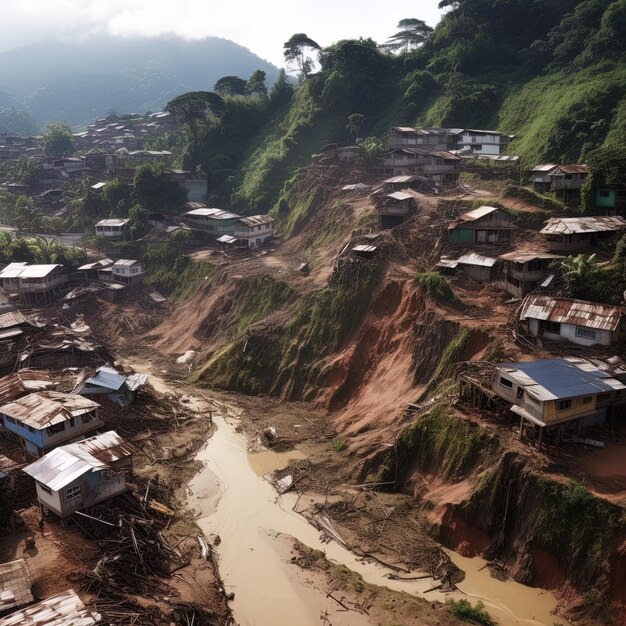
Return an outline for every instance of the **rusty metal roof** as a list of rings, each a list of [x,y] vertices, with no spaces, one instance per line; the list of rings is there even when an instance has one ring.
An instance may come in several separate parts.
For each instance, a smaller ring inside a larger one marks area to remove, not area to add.
[[[487,267],[492,267],[496,263],[497,259],[492,257],[483,256],[473,252],[472,252],[458,258],[456,263],[463,265],[467,265]]]
[[[519,319],[536,319],[608,331],[616,331],[624,313],[622,307],[594,303],[586,301],[563,298],[558,298],[542,295],[530,295],[525,299]]]
[[[541,251],[517,250],[512,252],[500,255],[499,258],[508,261],[520,263],[524,263],[536,260],[546,260],[563,258],[562,255],[551,254]]]
[[[247,226],[261,225],[266,224],[270,224],[274,222],[274,220],[271,216],[267,215],[256,215],[254,216],[244,217],[238,220]]]
[[[588,174],[588,169],[587,165],[581,164],[569,164],[567,165],[560,165],[555,171],[551,173],[551,176],[559,176],[569,174]]]
[[[110,469],[112,464],[137,452],[137,447],[121,438],[115,431],[109,431],[75,443],[57,447],[33,463],[24,468],[24,472],[39,482],[51,489],[57,491],[68,485],[81,476],[94,470]]]
[[[44,390],[52,385],[48,371],[44,370],[40,370],[22,369],[17,372],[4,377],[0,379],[0,404],[5,404],[26,393]]]
[[[72,589],[15,612],[5,617],[0,619],[0,626],[93,626],[102,620],[100,615],[87,609],[78,596]]]
[[[39,430],[71,419],[99,408],[98,404],[80,395],[49,391],[42,391],[27,395],[0,406],[0,412],[26,425]]]
[[[31,325],[27,318],[18,311],[14,312],[11,312],[0,315],[0,328],[10,328],[21,325],[26,324]]]
[[[23,606],[34,602],[34,598],[32,594],[32,584],[28,568],[23,558],[17,560],[0,564],[0,612],[17,609]]]
[[[592,232],[601,232],[618,231],[626,229],[626,220],[620,216],[597,216],[593,217],[555,218],[551,218],[546,221],[546,226],[541,230],[541,234],[568,234]]]

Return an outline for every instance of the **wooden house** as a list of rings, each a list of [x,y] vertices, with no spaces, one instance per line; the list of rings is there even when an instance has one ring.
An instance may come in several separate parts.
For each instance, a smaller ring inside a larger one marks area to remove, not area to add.
[[[95,224],[95,232],[97,236],[105,237],[114,240],[124,240],[129,238],[130,226],[130,220],[126,218],[124,219],[102,219]]]
[[[558,252],[568,252],[596,246],[605,243],[610,243],[618,238],[626,229],[626,219],[620,216],[598,216],[594,217],[554,218],[547,220],[544,227],[540,232],[544,235],[549,249]]]
[[[273,239],[273,229],[274,219],[268,215],[255,215],[241,218],[235,222],[233,237],[239,241],[242,247],[250,249],[255,249],[271,243]]]
[[[379,221],[379,229],[389,229],[401,224],[411,215],[415,212],[415,199],[412,194],[402,191],[397,191],[380,197],[377,203],[377,210]]]
[[[0,273],[0,285],[7,293],[18,293],[25,304],[30,306],[49,304],[54,301],[61,291],[67,286],[68,280],[67,276],[62,265],[57,264],[35,265],[20,262],[8,264]]]
[[[412,148],[390,148],[383,153],[383,167],[385,175],[392,176],[423,175],[430,179],[434,182],[446,186],[455,186],[459,178],[461,158],[447,151],[435,151]]]
[[[514,297],[521,298],[539,286],[547,278],[554,273],[550,268],[552,263],[562,257],[558,255],[539,251],[517,250],[500,256],[496,275],[494,281],[494,286],[508,292]]]
[[[623,336],[624,310],[620,307],[579,300],[555,297],[539,294],[532,294],[525,299],[520,314],[520,321],[526,322],[531,335],[557,341],[566,341],[584,346],[612,344]]]
[[[613,184],[597,187],[594,191],[594,196],[595,206],[605,210],[606,215],[626,215],[626,185],[622,184]]]
[[[488,206],[483,206],[463,214],[448,226],[448,243],[455,244],[488,243],[494,244],[507,243],[511,240],[512,233],[516,228],[513,222],[513,216],[509,213],[502,209]]]

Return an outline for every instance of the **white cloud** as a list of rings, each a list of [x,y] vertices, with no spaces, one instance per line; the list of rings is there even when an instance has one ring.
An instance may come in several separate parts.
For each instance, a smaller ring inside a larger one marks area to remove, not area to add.
[[[218,36],[234,40],[276,64],[282,64],[282,45],[294,32],[305,32],[324,47],[341,38],[371,37],[380,42],[393,32],[397,22],[404,17],[418,17],[433,25],[439,20],[438,0],[397,0],[391,5],[381,5],[379,0],[320,0],[304,2],[279,0],[0,0],[2,19],[0,23],[0,46],[5,50],[52,37],[72,38],[100,31],[126,36],[151,36],[170,33],[193,39],[208,36]]]

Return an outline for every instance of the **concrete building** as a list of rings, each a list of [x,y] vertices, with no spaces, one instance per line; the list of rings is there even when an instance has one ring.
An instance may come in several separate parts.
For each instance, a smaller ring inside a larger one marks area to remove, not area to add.
[[[141,262],[133,259],[119,259],[109,266],[97,270],[99,280],[106,282],[113,282],[120,283],[127,286],[132,287],[142,284],[145,273]]]
[[[33,463],[25,467],[23,471],[36,480],[37,496],[40,504],[60,517],[65,517],[76,511],[90,507],[126,491],[126,474],[132,472],[132,455],[138,450],[130,443],[125,441],[115,431],[109,431],[78,442],[58,447]]]
[[[561,252],[568,252],[596,246],[605,243],[610,243],[618,238],[626,229],[626,219],[620,216],[599,216],[597,217],[551,218],[545,222],[545,226],[540,232],[545,236],[547,244],[550,250]]]
[[[498,155],[503,154],[509,142],[515,138],[515,135],[510,135],[496,131],[487,130],[463,129],[456,136],[456,149],[463,151],[468,150],[477,155]]]
[[[572,357],[564,359],[553,359],[514,363],[500,363],[496,366],[492,384],[493,391],[501,398],[511,404],[511,411],[520,417],[520,435],[526,425],[539,428],[539,445],[546,432],[555,431],[557,444],[561,438],[564,426],[573,424],[578,427],[602,423],[617,405],[622,405],[626,399],[626,386],[608,373],[585,359]]]
[[[182,217],[184,223],[192,229],[204,231],[210,234],[216,238],[225,235],[234,236],[235,226],[242,216],[220,209],[200,206],[193,209],[185,213]]]
[[[514,297],[521,298],[542,284],[544,280],[554,273],[550,268],[551,264],[563,256],[537,251],[518,250],[499,256],[498,270],[494,279],[494,286],[508,292]]]
[[[544,295],[529,295],[524,301],[520,315],[520,320],[527,323],[531,335],[557,341],[568,341],[575,344],[587,346],[596,345],[610,345],[623,336],[623,322],[624,312],[621,307],[601,304],[580,300],[553,297]]]
[[[268,244],[273,240],[273,227],[274,219],[268,215],[257,215],[241,218],[235,222],[233,236],[240,241],[243,248],[255,249]]]
[[[448,242],[452,244],[488,243],[492,244],[507,243],[511,240],[512,233],[516,228],[513,222],[513,216],[502,209],[487,206],[483,206],[463,214],[448,226]]]
[[[21,439],[27,452],[34,456],[40,456],[59,445],[78,440],[102,426],[102,422],[98,416],[98,404],[80,395],[49,391],[40,391],[13,400],[0,406],[0,419],[4,428]]]
[[[130,225],[129,227],[130,220],[126,218],[127,219],[103,219],[96,223],[95,228],[96,235],[116,240],[124,240],[129,238]]]
[[[30,265],[20,262],[8,264],[0,273],[0,286],[9,293],[18,293],[26,305],[42,305],[52,303],[67,284],[68,280],[62,265],[57,264],[39,265]]]

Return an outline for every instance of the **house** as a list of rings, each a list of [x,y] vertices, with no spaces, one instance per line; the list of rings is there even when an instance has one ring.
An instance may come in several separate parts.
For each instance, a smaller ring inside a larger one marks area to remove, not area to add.
[[[40,456],[59,445],[80,439],[102,426],[102,422],[98,416],[98,404],[80,395],[51,391],[39,391],[13,400],[0,406],[0,420],[5,429],[18,436],[22,441],[27,452],[34,456]]]
[[[499,256],[498,273],[494,281],[494,286],[508,292],[514,297],[521,298],[536,288],[553,273],[550,268],[552,263],[563,256],[537,251],[517,250]]]
[[[390,148],[422,148],[437,151],[445,151],[457,148],[457,135],[462,129],[431,128],[395,127],[391,129],[389,136],[389,144]]]
[[[477,155],[499,155],[504,152],[509,142],[515,138],[515,135],[510,135],[496,131],[488,130],[464,129],[456,134],[456,149],[464,151],[468,150]]]
[[[595,217],[551,218],[545,222],[545,227],[540,231],[545,237],[549,249],[555,251],[570,251],[579,250],[599,245],[603,243],[610,243],[617,239],[626,228],[626,219],[620,216],[597,216]]]
[[[481,243],[508,243],[511,239],[512,232],[516,229],[512,215],[502,209],[486,206],[482,206],[478,208],[463,214],[448,226],[448,242],[452,244]]]
[[[6,404],[20,397],[29,393],[45,390],[53,385],[48,372],[45,370],[38,370],[25,368],[0,378],[0,405]]]
[[[105,282],[115,282],[124,284],[132,287],[142,283],[145,273],[141,261],[130,259],[119,259],[109,266],[98,270],[98,279]]]
[[[204,207],[197,207],[183,214],[182,218],[186,225],[193,229],[201,230],[207,232],[216,238],[225,235],[233,236],[236,224],[241,218],[241,216],[221,209]]]
[[[612,185],[605,185],[601,187],[597,187],[594,191],[595,206],[606,210],[606,215],[622,215],[626,214],[626,185],[622,184],[614,184]]]
[[[29,265],[25,263],[11,263],[0,272],[0,286],[8,292],[19,293],[26,305],[39,305],[51,303],[67,284],[68,280],[62,265],[57,264],[39,265]]]
[[[78,510],[85,509],[126,491],[126,474],[132,472],[132,455],[138,450],[131,443],[127,442],[112,430],[80,441],[55,448],[22,470],[36,481],[37,496],[41,505],[62,518]]]
[[[447,186],[456,186],[460,172],[461,157],[446,151],[434,151],[412,148],[390,148],[383,153],[383,166],[385,175],[390,176],[419,175],[426,176],[434,182]]]
[[[377,209],[380,229],[389,229],[401,224],[412,214],[415,212],[415,199],[412,194],[402,191],[397,191],[381,196],[377,205]]]
[[[142,150],[129,150],[125,148],[121,148],[115,151],[116,170],[133,170],[141,164],[150,163],[162,163],[169,167],[173,158],[172,152],[164,150],[160,151]]]
[[[588,175],[588,169],[586,165],[578,164],[572,164],[568,165],[560,165],[550,173],[551,183],[552,190],[556,191],[565,190],[579,190]]]
[[[479,282],[489,282],[492,278],[492,269],[497,260],[496,258],[484,256],[473,252],[460,256],[457,260],[446,257],[442,257],[437,264],[436,268],[439,273],[450,276],[457,276],[459,271],[463,271],[464,274]]]
[[[624,312],[621,307],[601,304],[581,300],[553,297],[539,294],[528,296],[524,301],[520,315],[520,321],[526,321],[531,335],[557,341],[565,341],[586,346],[597,345],[609,345],[623,336],[623,326]]]
[[[87,609],[78,596],[72,589],[12,613],[0,619],[0,626],[94,626],[102,620],[100,614]]]
[[[547,163],[537,165],[530,170],[530,177],[533,183],[534,190],[540,193],[544,193],[550,191],[552,183],[551,175],[559,166],[556,164]]]
[[[91,397],[105,397],[115,403],[125,406],[130,405],[134,398],[137,390],[147,382],[147,375],[137,373],[127,377],[121,374],[113,368],[106,366],[102,366],[97,369],[95,374],[86,378],[78,384],[74,391],[74,393],[84,396]]]
[[[602,422],[613,413],[613,409],[626,401],[626,386],[611,375],[586,359],[570,357],[559,359],[553,359],[514,363],[497,363],[492,383],[493,391],[501,398],[511,404],[511,411],[520,417],[521,432],[526,423],[539,428],[539,440],[540,446],[545,431],[557,430],[557,442],[562,434],[561,426],[570,423],[576,423],[578,427]]]
[[[274,219],[268,215],[256,215],[238,219],[235,223],[233,236],[240,241],[242,246],[246,248],[253,249],[260,247],[269,243],[273,240],[273,227]]]
[[[129,239],[130,221],[128,218],[124,219],[103,219],[95,224],[95,231],[97,236],[109,238],[115,240]]]
[[[115,169],[115,154],[104,152],[89,152],[84,156],[86,168],[102,173],[116,170]]]
[[[428,193],[437,193],[437,185],[427,178],[422,176],[410,175],[406,175],[404,176],[394,176],[383,181],[383,192],[387,194],[408,189],[412,189],[422,191]]]
[[[85,280],[98,280],[98,271],[102,269],[106,269],[112,266],[114,262],[113,260],[108,258],[104,258],[94,262],[91,262],[79,267],[78,270],[84,272],[84,276]]]
[[[318,153],[313,158],[318,161],[325,161],[332,160],[346,163],[354,161],[363,154],[363,148],[358,145],[338,146],[340,145],[334,143],[323,146]]]
[[[19,312],[11,312],[9,313],[0,314],[0,372],[5,368],[12,369],[17,358],[18,346],[25,333],[34,326]]]
[[[32,604],[34,600],[30,575],[27,565],[24,559],[19,559],[5,563],[0,563],[0,617],[8,613],[27,605]]]

